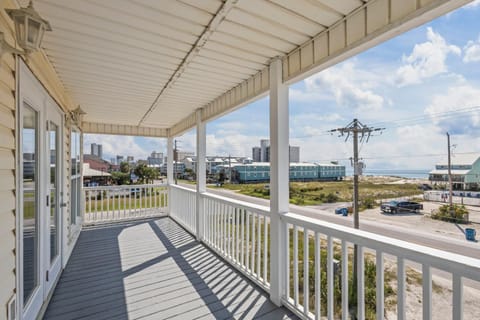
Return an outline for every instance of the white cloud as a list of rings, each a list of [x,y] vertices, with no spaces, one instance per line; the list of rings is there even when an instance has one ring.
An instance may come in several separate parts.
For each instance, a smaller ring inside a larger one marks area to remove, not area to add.
[[[470,8],[474,8],[478,6],[480,6],[480,0],[475,0],[464,6],[464,8],[468,9]]]
[[[90,154],[90,144],[93,143],[101,144],[103,149],[103,155],[104,159],[109,160],[117,155],[130,156],[134,156],[136,160],[139,159],[145,159],[150,155],[152,151],[164,152],[165,146],[165,139],[157,138],[142,138],[142,142],[140,145],[135,139],[135,137],[131,136],[100,135],[99,135],[87,134],[84,137],[84,154]]]
[[[433,77],[439,74],[446,73],[448,70],[446,63],[446,59],[450,54],[459,55],[461,54],[461,49],[457,46],[448,44],[444,38],[438,33],[434,32],[432,28],[428,27],[427,30],[427,37],[428,41],[415,45],[413,50],[409,56],[403,56],[403,65],[397,69],[395,82],[400,87],[408,85],[421,83],[424,79]]]
[[[318,101],[322,99],[333,98],[338,105],[351,108],[365,110],[378,110],[382,108],[385,102],[384,98],[380,95],[374,92],[373,88],[377,86],[379,82],[375,74],[357,68],[353,62],[346,62],[336,66],[332,67],[323,71],[304,80],[305,87],[305,91],[294,89],[290,90],[290,96],[292,101],[307,102]]]
[[[471,86],[467,84],[455,86],[450,87],[446,93],[434,96],[429,106],[425,109],[425,113],[430,116],[433,122],[441,131],[456,134],[480,133],[480,89]]]
[[[463,60],[465,63],[474,62],[479,62],[480,60],[480,37],[476,42],[474,41],[469,41],[465,47],[464,49],[465,53]]]

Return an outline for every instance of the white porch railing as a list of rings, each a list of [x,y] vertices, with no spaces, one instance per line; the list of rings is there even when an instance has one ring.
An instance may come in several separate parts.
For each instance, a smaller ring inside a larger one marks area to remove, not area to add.
[[[287,269],[285,283],[284,304],[303,317],[317,319],[326,315],[330,319],[337,318],[348,319],[351,308],[349,298],[349,262],[353,264],[353,244],[357,245],[357,261],[358,269],[356,299],[356,313],[359,320],[367,317],[365,305],[366,287],[366,261],[375,269],[375,306],[374,311],[377,319],[384,319],[385,311],[385,262],[388,261],[389,271],[395,270],[397,290],[397,319],[406,319],[407,306],[406,301],[407,280],[406,272],[407,268],[413,276],[421,280],[423,298],[420,302],[424,319],[432,319],[432,269],[444,271],[452,275],[452,319],[462,319],[463,301],[463,279],[479,280],[480,276],[480,260],[458,255],[427,247],[339,225],[333,224],[291,213],[282,216],[281,219],[288,231],[284,247],[294,248],[292,253],[285,252]],[[326,288],[322,288],[322,273],[326,273]],[[335,289],[340,289],[341,297],[335,296]],[[326,257],[325,264],[320,263]],[[298,249],[303,247],[303,253]]]
[[[181,225],[189,231],[194,234],[196,234],[196,191],[192,189],[187,188],[176,185],[171,185],[170,188],[170,216]]]
[[[83,187],[84,197],[84,219],[85,223],[90,223],[107,222],[150,217],[155,216],[166,215],[168,211],[168,201],[167,197],[168,189],[166,185],[162,184],[150,184],[146,185],[131,185],[111,186]]]
[[[204,242],[220,255],[230,262],[234,266],[256,283],[268,291],[269,285],[270,260],[269,255],[269,211],[267,207],[259,206],[211,194],[206,193],[202,194],[204,210]]]
[[[450,275],[452,279],[452,319],[463,319],[463,292],[465,279],[480,280],[480,259],[470,258],[351,228],[333,224],[287,212],[280,220],[288,235],[279,246],[286,268],[283,277],[283,304],[302,318],[319,319],[324,317],[348,319],[355,312],[358,319],[372,318],[385,319],[386,287],[395,284],[396,311],[398,319],[406,319],[408,278],[413,276],[422,288],[422,299],[415,302],[420,304],[423,319],[432,319],[432,275],[439,270]],[[203,242],[223,257],[244,274],[268,291],[270,287],[269,267],[270,255],[270,218],[269,208],[210,194],[205,192],[201,197],[203,205]],[[171,216],[195,234],[196,194],[193,190],[176,186],[171,188]],[[353,245],[357,246],[357,256],[358,274],[354,286],[352,277],[353,255]],[[371,295],[374,290],[374,305],[365,306],[367,292]]]

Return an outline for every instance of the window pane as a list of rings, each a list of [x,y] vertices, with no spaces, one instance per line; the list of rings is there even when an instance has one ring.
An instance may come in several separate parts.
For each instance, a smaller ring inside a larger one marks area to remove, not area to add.
[[[58,177],[57,170],[58,166],[57,162],[58,145],[58,127],[51,121],[49,124],[48,140],[49,138],[50,166],[50,258],[51,262],[57,257],[58,253],[58,224],[59,226],[58,203],[57,195],[58,193]]]
[[[38,179],[38,150],[37,141],[38,137],[37,118],[37,112],[25,104],[23,111],[22,146],[23,162],[23,251],[23,295],[24,305],[27,304],[34,290],[38,285],[38,191],[37,187]]]

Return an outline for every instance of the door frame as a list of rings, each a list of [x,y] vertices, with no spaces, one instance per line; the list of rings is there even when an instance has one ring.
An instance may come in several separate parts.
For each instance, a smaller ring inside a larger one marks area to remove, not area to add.
[[[63,248],[65,244],[63,239],[64,225],[63,218],[65,214],[64,206],[59,206],[58,216],[59,226],[58,224],[59,241],[58,256],[55,261],[54,274],[46,282],[46,270],[50,271],[50,260],[46,247],[50,242],[47,230],[50,226],[50,207],[46,207],[46,187],[50,179],[50,171],[45,169],[50,165],[47,141],[47,123],[50,113],[58,113],[60,119],[59,128],[59,141],[60,155],[57,171],[59,175],[58,185],[60,197],[58,202],[62,204],[65,200],[64,143],[64,132],[65,128],[64,113],[35,76],[30,70],[23,60],[17,57],[16,62],[16,118],[16,177],[15,181],[17,193],[16,200],[16,216],[15,220],[16,232],[16,313],[19,319],[33,319],[37,317],[43,305],[61,273],[63,262]],[[38,268],[37,272],[38,280],[38,285],[32,293],[31,299],[25,307],[23,299],[23,181],[23,156],[22,147],[23,111],[24,103],[26,103],[37,112],[37,162],[38,174],[36,185],[38,192],[37,204],[38,226],[37,232]]]

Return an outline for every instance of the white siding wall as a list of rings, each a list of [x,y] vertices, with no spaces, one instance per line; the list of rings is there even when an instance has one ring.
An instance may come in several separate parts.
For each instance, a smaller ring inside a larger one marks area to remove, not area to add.
[[[16,284],[15,271],[15,210],[16,206],[15,195],[15,89],[15,57],[11,54],[5,53],[1,59],[0,68],[0,205],[0,273],[1,277],[0,294],[0,319],[6,318],[6,306],[7,302],[14,293]],[[4,1],[0,1],[0,28],[4,33],[5,37],[10,44],[13,44],[12,25],[4,11],[5,5]]]
[[[16,284],[15,255],[16,249],[15,234],[16,224],[15,220],[16,208],[16,161],[15,157],[16,141],[16,73],[16,64],[14,55],[6,53],[1,57],[0,66],[0,205],[0,273],[1,277],[0,294],[0,319],[5,319],[7,302],[15,294]],[[28,66],[50,94],[54,98],[64,111],[73,109],[74,104],[70,99],[53,68],[42,51],[31,55],[28,62]],[[17,2],[12,0],[1,0],[0,5],[0,32],[4,33],[5,38],[10,45],[15,45],[13,23],[6,13],[4,8],[17,8]],[[69,157],[70,150],[69,141],[69,128],[65,127],[65,141],[65,175],[66,196],[64,200],[68,205],[69,195],[70,162]],[[64,214],[64,226],[69,224],[69,204]],[[70,253],[76,238],[70,234],[70,244],[65,250]],[[68,231],[63,233],[68,235]]]

